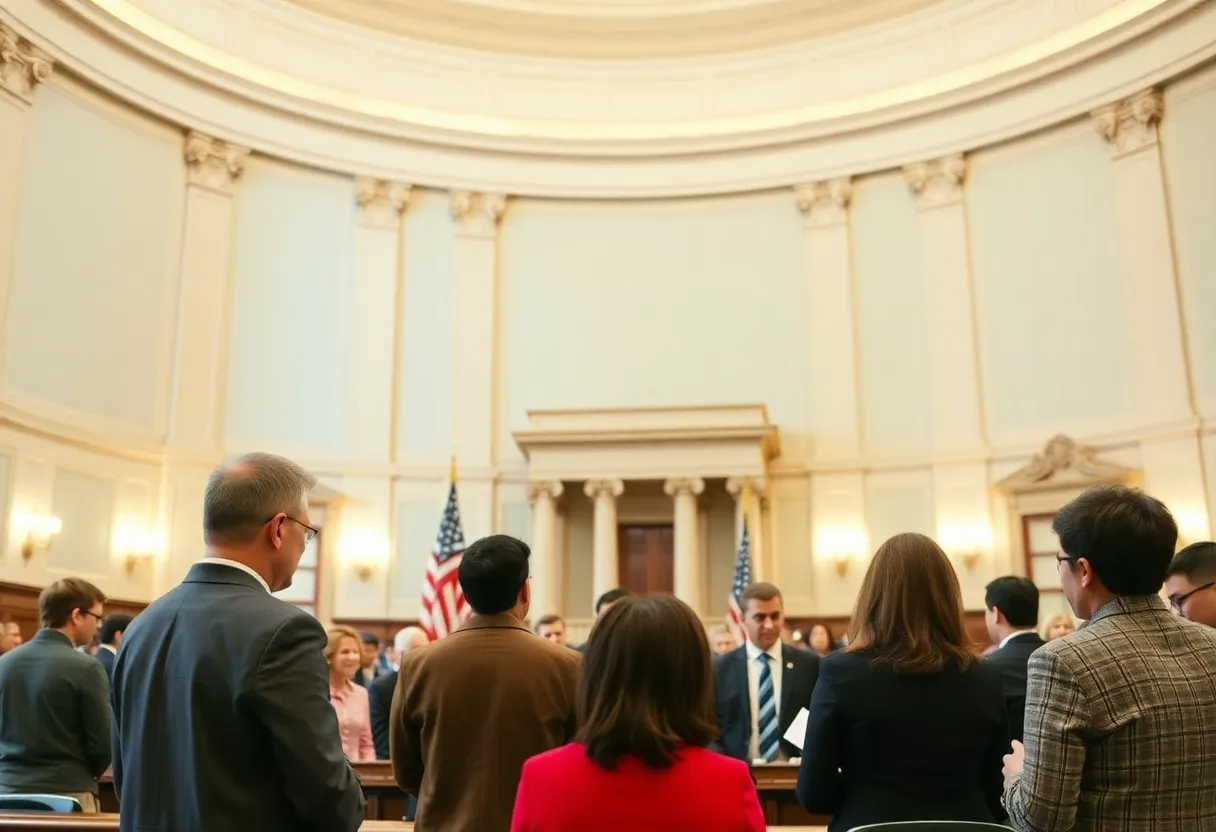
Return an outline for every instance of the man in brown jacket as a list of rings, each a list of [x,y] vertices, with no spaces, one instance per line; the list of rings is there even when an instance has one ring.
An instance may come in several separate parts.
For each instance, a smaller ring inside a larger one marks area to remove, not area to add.
[[[463,593],[475,615],[451,635],[402,658],[390,719],[390,754],[397,784],[418,798],[415,832],[508,832],[522,764],[530,757],[571,741],[575,727],[575,697],[580,655],[532,634],[525,622],[530,608],[529,549],[524,542],[500,534],[474,542],[464,553],[457,573]]]

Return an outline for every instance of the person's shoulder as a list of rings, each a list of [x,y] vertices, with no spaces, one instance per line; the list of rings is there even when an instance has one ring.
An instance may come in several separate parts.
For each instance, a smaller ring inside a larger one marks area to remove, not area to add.
[[[711,774],[745,776],[751,778],[750,766],[747,762],[713,751],[707,748],[690,746],[681,750],[679,754],[679,763]]]
[[[871,655],[864,652],[852,652],[842,649],[833,652],[819,659],[819,672],[821,676],[827,673],[851,673],[871,668]]]
[[[528,776],[534,776],[547,775],[551,773],[569,773],[578,769],[586,759],[586,748],[582,743],[571,742],[530,757],[524,763],[522,773]]]
[[[746,652],[746,643],[723,654],[715,656],[713,660],[713,667],[716,672],[739,666],[745,666]]]
[[[782,652],[784,660],[788,663],[791,663],[798,667],[809,668],[817,667],[824,658],[807,650],[787,645],[783,645]]]
[[[980,684],[988,684],[998,687],[1002,685],[1003,681],[1001,665],[999,662],[994,662],[990,656],[972,661],[965,669],[963,675],[970,678]]]
[[[391,691],[396,685],[399,675],[399,670],[392,670],[387,673],[380,675],[375,678],[367,689],[369,692],[380,692],[386,689]]]

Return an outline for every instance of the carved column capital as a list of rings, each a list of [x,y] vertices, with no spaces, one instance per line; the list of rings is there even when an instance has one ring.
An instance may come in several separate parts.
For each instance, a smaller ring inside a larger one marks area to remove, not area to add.
[[[54,62],[52,58],[25,39],[10,27],[0,24],[0,89],[8,92],[26,104],[32,103],[34,90],[37,84],[45,82],[50,76],[53,70]]]
[[[1164,114],[1164,99],[1160,90],[1150,89],[1129,98],[1096,110],[1091,114],[1095,129],[1111,146],[1112,158],[1117,159],[1155,145],[1158,140],[1158,126]]]
[[[618,479],[596,479],[587,481],[584,486],[584,494],[593,500],[597,499],[600,495],[609,495],[614,498],[618,498],[623,494],[624,488],[624,484],[622,480]]]
[[[967,168],[965,159],[960,153],[959,154],[909,165],[904,168],[905,179],[916,196],[919,208],[930,208],[960,202],[962,197],[962,186],[966,177]]]
[[[686,494],[697,496],[704,492],[705,484],[703,479],[699,477],[693,477],[691,478],[676,478],[668,479],[664,484],[664,491],[668,496],[675,497]]]
[[[756,495],[756,500],[763,500],[767,484],[763,477],[732,477],[726,481],[726,493],[733,497],[737,500],[743,496],[743,487],[746,485],[751,485],[752,493]]]
[[[807,227],[831,226],[843,224],[847,221],[848,209],[852,194],[851,178],[844,177],[830,180],[796,185],[794,189],[798,207],[804,217],[804,222]]]
[[[452,215],[457,224],[458,232],[464,235],[482,237],[493,237],[505,210],[506,202],[506,195],[457,190],[450,193],[450,203]]]
[[[242,174],[251,151],[247,148],[225,142],[195,131],[191,131],[187,134],[184,149],[184,156],[188,169],[189,184],[227,195],[232,193],[236,181]]]
[[[534,481],[529,483],[528,488],[528,499],[530,503],[535,503],[538,499],[545,498],[549,500],[554,501],[561,497],[564,491],[564,487],[562,482],[558,480],[553,480],[549,481]]]
[[[360,208],[359,217],[360,224],[371,227],[397,230],[402,212],[408,204],[412,189],[409,185],[358,175],[355,179],[355,192],[357,202]]]

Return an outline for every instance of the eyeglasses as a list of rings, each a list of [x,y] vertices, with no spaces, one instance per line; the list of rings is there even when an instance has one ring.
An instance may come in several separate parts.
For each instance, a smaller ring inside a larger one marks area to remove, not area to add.
[[[99,623],[104,620],[102,615],[93,612],[88,610],[80,609],[79,611],[84,615],[91,616],[95,618]]]
[[[1186,601],[1194,595],[1209,588],[1216,586],[1216,580],[1198,587],[1188,592],[1182,594],[1170,596],[1169,601],[1173,611],[1180,614]]]
[[[284,515],[285,519],[295,523],[301,526],[305,529],[305,540],[306,544],[312,542],[320,530],[294,518],[286,515]],[[265,522],[271,522],[275,517],[271,517]]]

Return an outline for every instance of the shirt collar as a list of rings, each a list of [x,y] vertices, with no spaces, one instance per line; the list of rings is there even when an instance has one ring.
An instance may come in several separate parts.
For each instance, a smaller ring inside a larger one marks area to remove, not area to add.
[[[1012,640],[1018,637],[1026,635],[1036,635],[1036,631],[1032,629],[1025,630],[1017,630],[1011,633],[1002,639],[997,648],[1003,648]]]
[[[202,562],[226,566],[240,570],[254,577],[269,595],[270,589],[265,579],[253,569],[242,563],[228,559],[213,557],[208,557]]]
[[[116,655],[116,648],[114,646],[106,644],[100,644],[99,649],[106,650]]]
[[[782,660],[782,643],[779,639],[766,651],[762,651],[778,663]],[[748,660],[754,662],[761,654],[761,650],[748,639],[745,643],[745,647]]]

